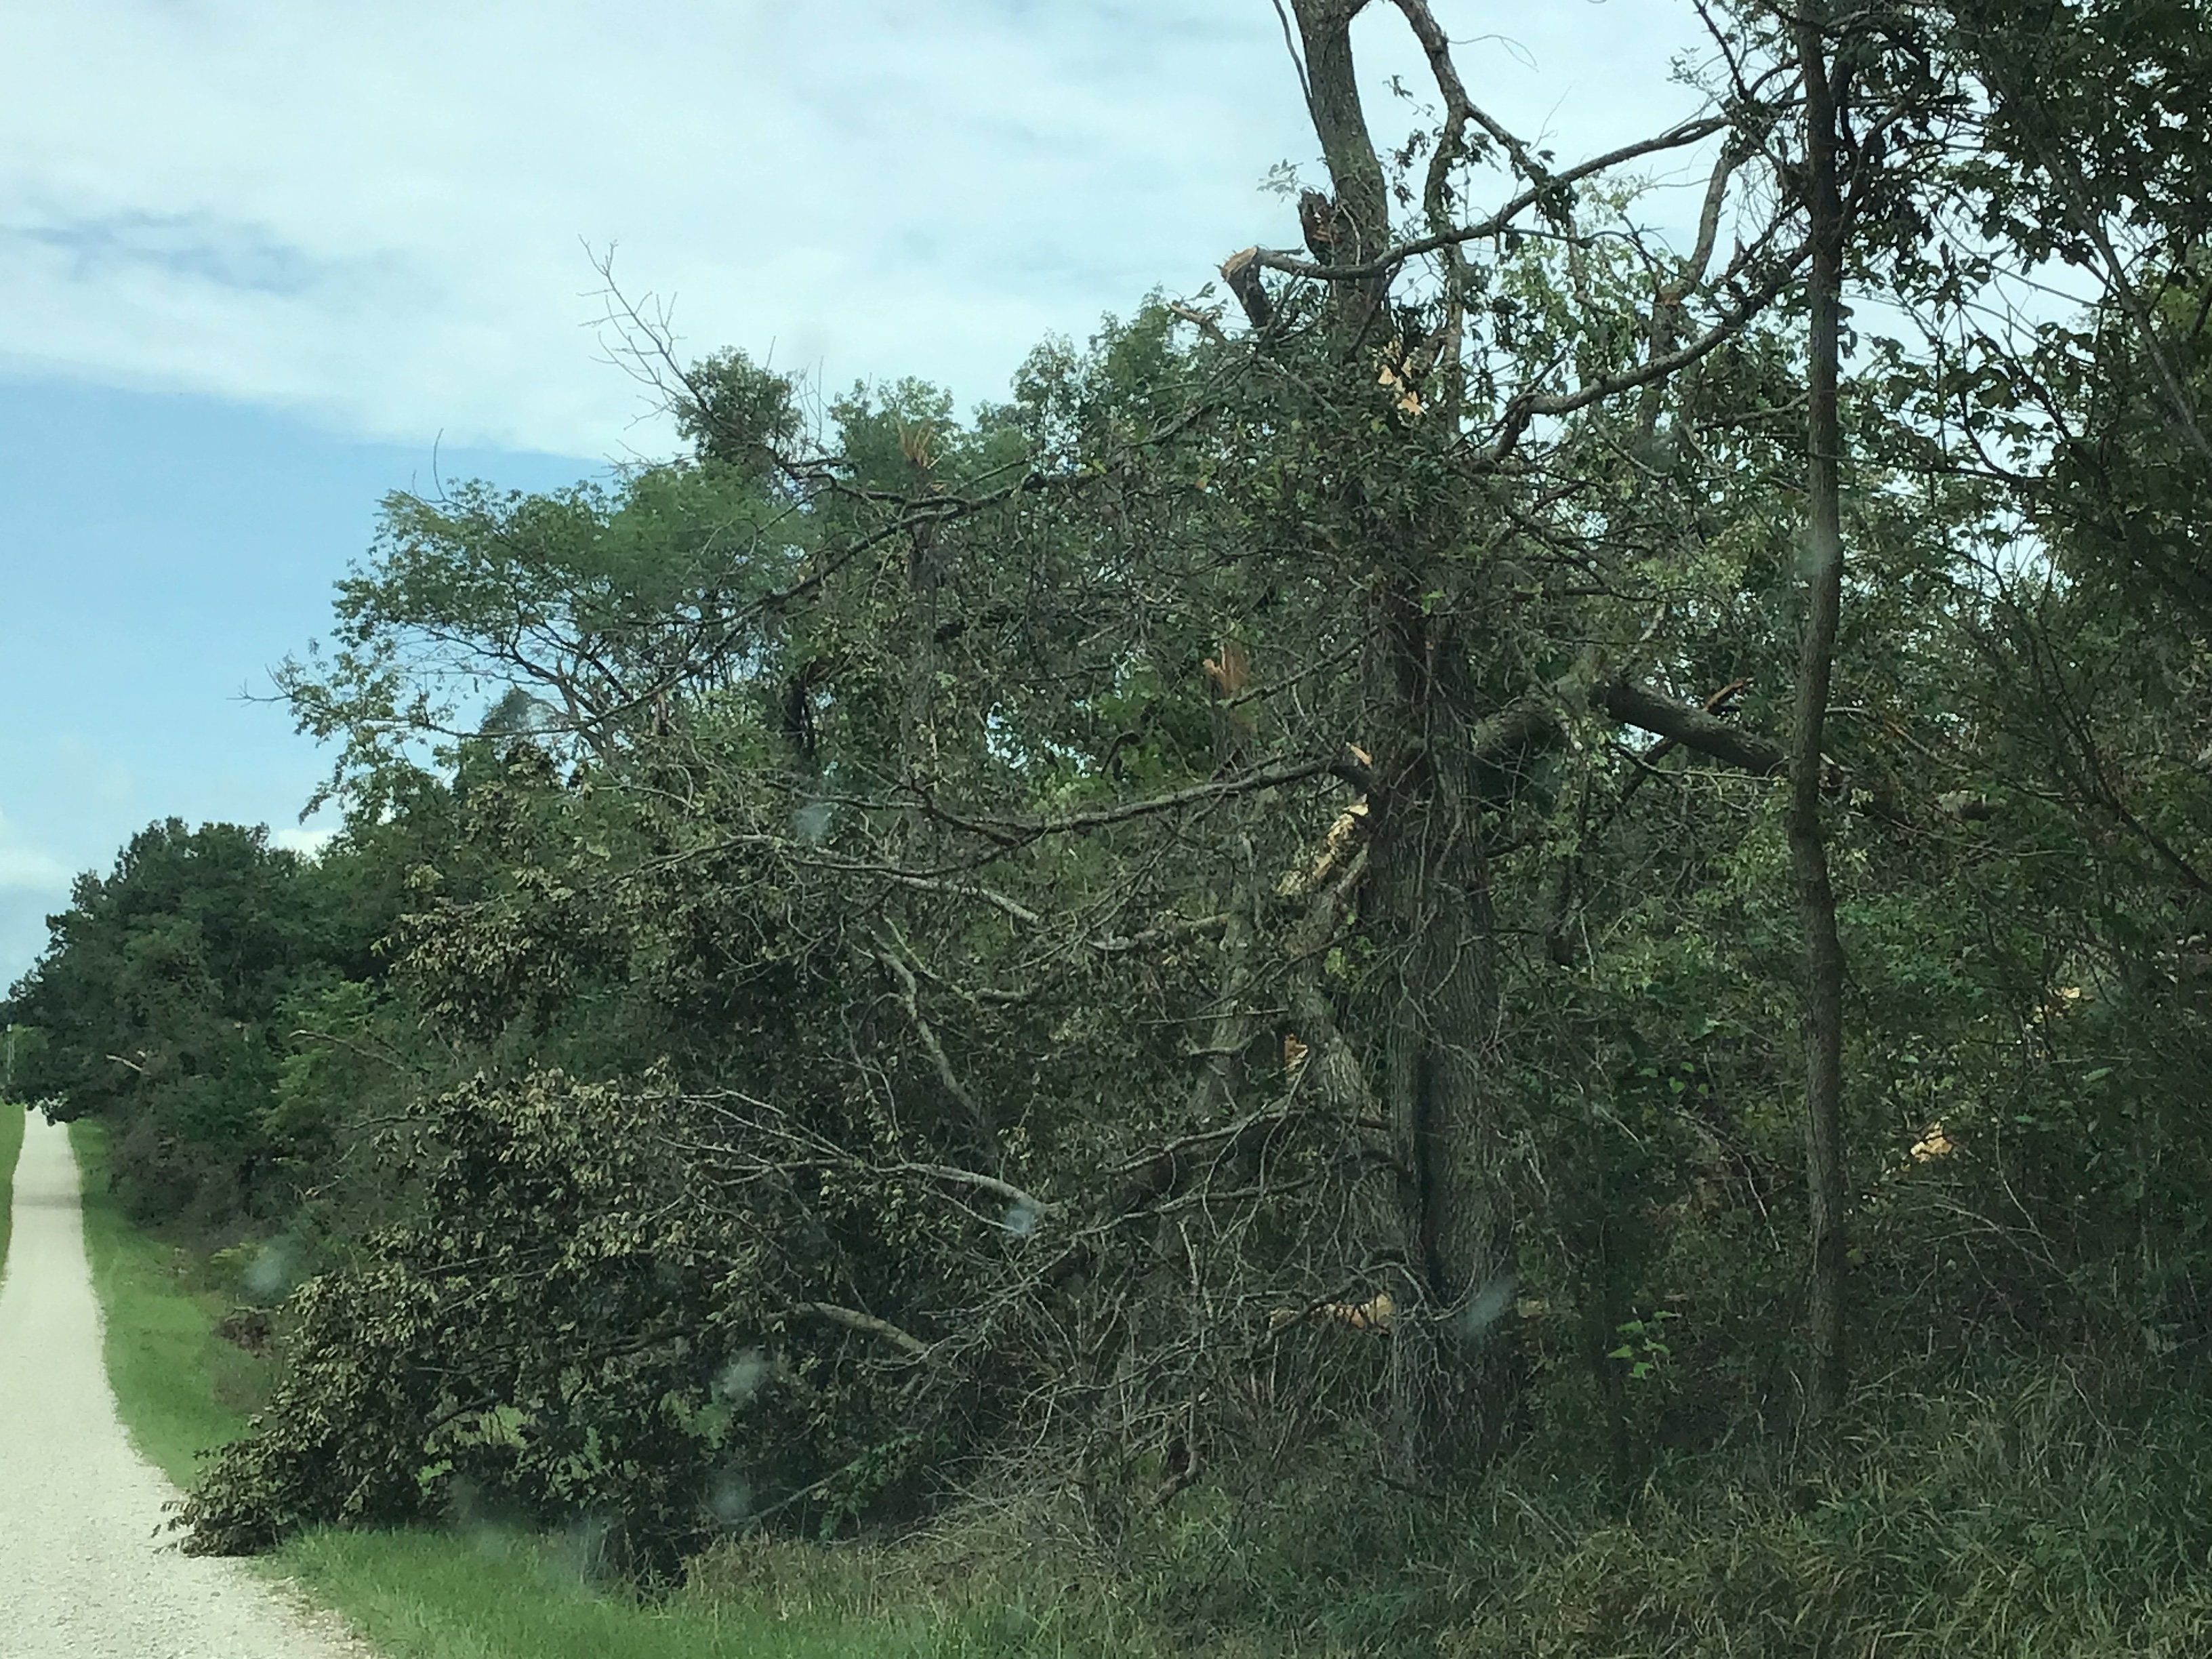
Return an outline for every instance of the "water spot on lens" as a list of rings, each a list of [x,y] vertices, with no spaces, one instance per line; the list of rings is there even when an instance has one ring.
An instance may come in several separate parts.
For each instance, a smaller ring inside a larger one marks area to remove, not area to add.
[[[1451,1328],[1462,1340],[1471,1341],[1480,1340],[1499,1319],[1514,1307],[1518,1279],[1509,1273],[1492,1279],[1474,1293],[1452,1317]]]
[[[743,1407],[757,1394],[773,1371],[773,1362],[758,1348],[749,1348],[736,1355],[715,1377],[713,1386],[714,1398],[732,1407]]]
[[[707,1497],[707,1508],[720,1525],[734,1527],[749,1519],[754,1510],[753,1489],[750,1481],[733,1472],[723,1472],[710,1486]]]
[[[246,1293],[256,1301],[267,1303],[283,1300],[292,1290],[298,1279],[297,1253],[287,1240],[280,1238],[265,1244],[240,1273],[240,1282]]]

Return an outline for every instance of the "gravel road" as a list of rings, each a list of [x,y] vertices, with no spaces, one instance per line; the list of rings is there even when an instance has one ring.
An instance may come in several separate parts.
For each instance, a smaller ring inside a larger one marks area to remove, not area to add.
[[[31,1115],[15,1180],[13,1237],[0,1286],[0,1659],[369,1659],[332,1619],[294,1607],[240,1562],[183,1557],[162,1527],[177,1491],[131,1447],[117,1418],[100,1356],[100,1327],[82,1238],[77,1170],[64,1130]]]

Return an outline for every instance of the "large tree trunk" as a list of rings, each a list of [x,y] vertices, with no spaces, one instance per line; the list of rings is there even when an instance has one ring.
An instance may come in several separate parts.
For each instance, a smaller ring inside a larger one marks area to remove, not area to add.
[[[1446,613],[1425,611],[1417,580],[1384,582],[1367,655],[1370,706],[1385,736],[1377,747],[1369,871],[1361,902],[1361,924],[1377,948],[1373,1025],[1364,1034],[1381,1079],[1381,1105],[1391,1128],[1398,1179],[1396,1249],[1414,1294],[1399,1341],[1396,1383],[1402,1454],[1423,1472],[1481,1462],[1493,1450],[1509,1397],[1497,1319],[1511,1304],[1513,1249],[1495,1044],[1498,1028],[1496,947],[1487,865],[1480,838],[1481,798],[1466,645]]]
[[[1807,1405],[1816,1417],[1839,1405],[1847,1384],[1845,1281],[1847,1267],[1845,1152],[1842,1116],[1843,990],[1845,970],[1820,810],[1825,726],[1839,618],[1843,566],[1838,470],[1842,445],[1838,403],[1843,209],[1836,173],[1836,118],[1818,11],[1798,24],[1808,148],[1807,197],[1814,250],[1809,278],[1808,514],[1806,599],[1794,725],[1787,830],[1805,945],[1806,1139],[1811,1236],[1808,1331],[1812,1352]]]
[[[1425,1482],[1492,1449],[1507,1397],[1494,1318],[1511,1300],[1511,1238],[1493,1061],[1497,988],[1489,877],[1481,842],[1476,703],[1468,670],[1469,646],[1449,606],[1423,601],[1451,584],[1432,544],[1448,530],[1380,517],[1363,529],[1373,550],[1370,612],[1362,667],[1375,758],[1369,862],[1358,899],[1359,925],[1378,950],[1364,1028],[1346,1033],[1363,1053],[1391,1134],[1397,1182],[1376,1246],[1401,1264],[1406,1308],[1393,1333],[1394,1431],[1403,1465]],[[1359,100],[1348,29],[1366,0],[1294,0],[1308,76],[1310,112],[1333,177],[1338,264],[1370,260],[1389,243],[1388,191]],[[1335,325],[1353,353],[1374,324],[1389,279],[1374,276],[1340,283]]]

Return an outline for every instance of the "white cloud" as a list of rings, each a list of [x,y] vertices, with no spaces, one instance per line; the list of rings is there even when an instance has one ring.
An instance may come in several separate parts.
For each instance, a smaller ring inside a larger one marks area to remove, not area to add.
[[[636,389],[594,359],[586,243],[621,245],[619,275],[678,300],[678,323],[696,350],[736,343],[830,380],[918,373],[973,398],[997,395],[1024,351],[1049,330],[1080,334],[1157,283],[1191,290],[1237,246],[1295,240],[1285,209],[1254,188],[1268,163],[1311,152],[1273,9],[1262,0],[1188,9],[1158,0],[968,0],[919,7],[896,0],[485,0],[463,8],[422,0],[342,6],[332,0],[73,0],[68,6],[9,7],[0,43],[14,71],[0,128],[0,364],[302,408],[345,431],[418,442],[431,434],[590,456],[663,439],[634,432]],[[1540,74],[1492,36],[1462,49],[1509,114],[1543,128],[1574,95],[1572,149],[1648,125],[1686,102],[1663,76],[1687,9],[1657,0],[1565,1],[1516,21]],[[1404,54],[1403,28],[1378,17],[1366,34]]]
[[[270,835],[270,843],[277,848],[294,852],[311,859],[318,855],[334,837],[336,830],[326,827],[295,827],[278,828]]]
[[[66,894],[76,872],[69,866],[38,848],[23,842],[0,815],[0,891],[18,891],[36,894]]]

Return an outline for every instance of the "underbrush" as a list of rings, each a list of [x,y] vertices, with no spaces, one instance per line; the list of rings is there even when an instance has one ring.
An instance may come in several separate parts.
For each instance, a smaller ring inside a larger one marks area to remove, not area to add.
[[[453,1530],[309,1534],[267,1559],[270,1571],[293,1579],[371,1638],[386,1659],[548,1659],[621,1653],[629,1659],[812,1659],[962,1650],[917,1647],[902,1632],[833,1616],[797,1620],[690,1596],[648,1602],[599,1580],[588,1536],[533,1539],[487,1526]],[[93,1121],[70,1126],[82,1179],[85,1243],[105,1321],[105,1356],[120,1417],[141,1450],[180,1486],[192,1481],[203,1454],[242,1434],[269,1389],[270,1365],[217,1333],[253,1289],[234,1252],[212,1256],[135,1226],[110,1188],[104,1128]]]
[[[1803,1448],[1787,1463],[1722,1453],[1662,1465],[1623,1514],[1608,1504],[1600,1483],[1548,1471],[1534,1457],[1510,1466],[1468,1501],[1413,1507],[1376,1492],[1348,1504],[1343,1473],[1316,1478],[1278,1506],[1214,1499],[1162,1529],[1147,1586],[1156,1615],[1201,1638],[1261,1625],[1323,1651],[1431,1652],[1454,1659],[1558,1659],[1591,1655],[1745,1659],[2129,1655],[2197,1656],[2212,1649],[2212,1412],[2185,1392],[2136,1403],[2130,1414],[2086,1395],[2062,1370],[2025,1372],[2000,1389],[1944,1397],[1868,1395],[1823,1448]]]
[[[744,1540],[697,1563],[689,1595],[796,1616],[893,1620],[927,1606],[939,1635],[962,1630],[975,1645],[915,1650],[1015,1655],[1432,1655],[1444,1659],[2077,1659],[2108,1654],[2190,1659],[2212,1652],[2212,1408],[2183,1390],[2119,1407],[2055,1368],[2025,1370],[2002,1387],[1944,1396],[1869,1395],[1820,1447],[1802,1446],[1786,1463],[1722,1452],[1663,1465],[1624,1510],[1598,1479],[1528,1453],[1466,1499],[1418,1500],[1373,1480],[1352,1460],[1311,1462],[1297,1479],[1190,1490],[1103,1550],[1072,1505],[1015,1504],[975,1514],[890,1549]]]
[[[1532,1450],[1463,1499],[1419,1499],[1372,1478],[1360,1458],[1309,1459],[1300,1474],[1196,1486],[1105,1540],[1080,1501],[1033,1497],[979,1505],[896,1545],[805,1543],[753,1536],[701,1557],[674,1606],[742,1618],[899,1632],[902,1654],[1020,1656],[1432,1656],[1446,1659],[2074,1659],[2109,1655],[2194,1659],[2212,1650],[2212,1408],[2181,1389],[2119,1407],[2061,1368],[2040,1368],[1971,1394],[1867,1395],[1825,1440],[1779,1461],[1725,1451],[1665,1463],[1624,1509],[1601,1476]]]
[[[1260,1659],[1260,1656],[1429,1656],[1443,1659],[2081,1659],[2109,1654],[2191,1659],[2212,1652],[2212,1404],[2185,1384],[2026,1361],[1973,1387],[1870,1386],[1818,1439],[1662,1455],[1625,1504],[1596,1456],[1571,1443],[1531,1445],[1465,1495],[1416,1496],[1382,1480],[1358,1452],[1307,1453],[1293,1468],[1220,1472],[1161,1507],[1108,1514],[1075,1483],[979,1501],[897,1542],[805,1543],[754,1535],[697,1557],[681,1590],[648,1600],[602,1578],[592,1528],[537,1539],[489,1524],[434,1531],[314,1533],[291,1541],[270,1562],[349,1618],[392,1659],[548,1659],[617,1652],[646,1659],[910,1656],[917,1659]],[[242,1430],[263,1364],[216,1335],[226,1268],[137,1231],[105,1194],[97,1128],[75,1130],[87,1177],[86,1233],[108,1321],[108,1359],[125,1421],[157,1463],[189,1480],[196,1454]]]

